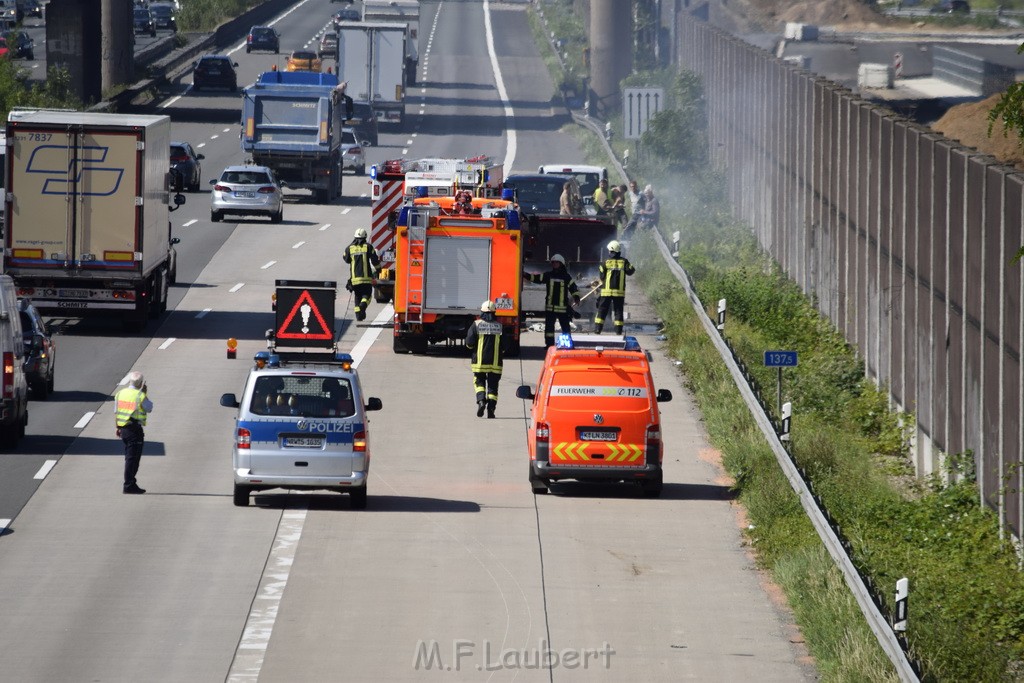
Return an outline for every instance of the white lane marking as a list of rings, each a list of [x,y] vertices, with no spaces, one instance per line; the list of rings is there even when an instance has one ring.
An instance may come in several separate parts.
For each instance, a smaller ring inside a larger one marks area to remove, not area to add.
[[[56,464],[58,460],[46,460],[44,463],[34,476],[33,478],[37,480],[42,480],[46,477]]]
[[[410,139],[404,144],[409,145],[413,144],[413,139]]]
[[[206,143],[204,142],[196,145],[197,148],[201,148],[206,146]]]
[[[401,153],[403,156],[408,154],[408,149],[406,148],[407,149],[403,149]]]
[[[328,229],[332,225],[329,223],[322,225],[318,230],[320,231],[324,231]],[[341,213],[345,213],[344,211]]]
[[[412,134],[412,138],[416,138],[418,135],[419,134],[415,132],[413,133]],[[408,143],[411,144],[411,143],[412,142]]]
[[[204,317],[208,313],[213,309],[207,308],[199,312],[195,317],[196,319],[200,319]]]
[[[299,542],[306,517],[307,510],[283,511],[270,554],[227,677],[229,683],[258,680],[266,652]]]
[[[365,193],[360,194],[360,198],[365,198],[369,195],[368,194],[364,192]]]
[[[216,134],[212,135],[211,136],[210,140],[215,139],[216,139],[220,136]]]
[[[168,348],[177,339],[172,337],[164,341],[158,348],[159,350],[163,350]]]
[[[198,219],[193,219],[186,222],[181,226],[183,227],[187,227],[198,222]]]
[[[503,103],[507,127],[507,145],[503,168],[511,169],[516,156],[517,146],[517,137],[515,127],[514,114],[502,76],[494,44],[494,36],[492,26],[489,0],[483,1],[486,42],[499,97]]]
[[[272,260],[261,266],[261,269],[267,269],[271,267],[276,264],[276,260]]]
[[[8,528],[12,520],[9,518],[0,518],[0,535],[2,535]]]
[[[299,242],[298,242],[292,246],[292,249],[297,249],[304,245],[306,241],[301,241]]]
[[[184,96],[178,95],[171,98],[159,106],[159,108],[164,108],[168,107],[172,105],[178,101]]]
[[[75,429],[81,429],[88,425],[88,424],[95,415],[95,411],[89,411],[91,412],[86,412],[74,426]]]
[[[347,214],[351,211],[351,207],[346,207],[348,208],[343,209],[341,213],[343,215]]]
[[[393,320],[394,312],[391,305],[385,305],[373,321],[372,325],[368,328],[357,343],[352,348],[351,355],[353,359],[353,365],[358,366],[361,361],[384,328],[383,324]]]
[[[418,115],[423,115],[425,113],[425,109],[421,108],[418,113],[420,114]]]
[[[232,293],[236,292],[242,288],[243,286],[244,288],[244,283],[238,283],[228,291]]]
[[[224,133],[226,133],[230,132],[231,129],[229,128],[225,128],[221,131]]]
[[[421,88],[421,94],[425,94],[426,92],[426,88]]]

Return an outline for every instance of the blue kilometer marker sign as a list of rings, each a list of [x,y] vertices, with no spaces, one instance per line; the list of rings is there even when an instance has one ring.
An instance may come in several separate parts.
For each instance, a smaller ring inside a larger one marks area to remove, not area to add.
[[[792,367],[797,366],[798,356],[797,351],[774,351],[764,351],[764,365],[767,367]]]

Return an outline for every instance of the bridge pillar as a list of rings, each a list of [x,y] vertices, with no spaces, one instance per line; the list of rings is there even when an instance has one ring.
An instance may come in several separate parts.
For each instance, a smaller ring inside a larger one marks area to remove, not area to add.
[[[604,118],[621,108],[620,81],[632,72],[632,26],[631,3],[618,0],[591,0],[590,15],[591,74],[592,108],[598,116]]]
[[[46,64],[62,67],[70,73],[73,92],[86,104],[99,101],[104,91],[118,84],[129,84],[133,81],[134,52],[134,37],[132,19],[132,0],[50,0],[46,10]]]

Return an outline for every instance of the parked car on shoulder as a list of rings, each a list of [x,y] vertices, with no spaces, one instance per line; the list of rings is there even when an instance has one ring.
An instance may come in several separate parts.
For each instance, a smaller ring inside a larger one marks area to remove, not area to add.
[[[220,222],[224,215],[261,215],[269,217],[273,223],[280,223],[283,218],[283,194],[280,183],[271,169],[263,166],[244,165],[226,167],[218,179],[209,180],[213,188],[211,195],[211,221]]]
[[[21,21],[26,17],[33,17],[42,18],[43,14],[42,6],[38,0],[17,0],[18,20]]]
[[[0,56],[6,56],[13,59],[19,59],[34,60],[34,41],[26,31],[14,31],[6,37],[0,35]]]
[[[307,50],[297,50],[292,52],[287,61],[286,70],[290,72],[305,71],[320,72],[322,68],[322,63],[320,58],[315,51]]]
[[[133,18],[134,26],[134,34],[148,34],[152,37],[156,37],[156,27],[154,18],[148,7],[143,7],[135,6]]]
[[[280,37],[277,31],[273,27],[265,26],[253,26],[247,36],[246,49],[247,54],[253,51],[268,51],[278,55],[280,49]]]
[[[44,399],[55,390],[55,344],[49,329],[39,312],[28,299],[19,299],[18,305],[25,351],[23,367],[33,398]]]
[[[205,158],[202,154],[197,153],[190,143],[182,141],[172,141],[170,147],[170,168],[181,175],[183,189],[192,192],[198,192],[201,184],[201,166],[200,161]]]
[[[222,87],[233,91],[237,91],[237,75],[234,67],[238,66],[237,62],[232,62],[229,57],[222,55],[205,55],[193,65],[193,82],[192,89],[198,92],[201,88]]]
[[[950,14],[971,14],[971,8],[967,0],[943,0],[929,10],[931,13]]]

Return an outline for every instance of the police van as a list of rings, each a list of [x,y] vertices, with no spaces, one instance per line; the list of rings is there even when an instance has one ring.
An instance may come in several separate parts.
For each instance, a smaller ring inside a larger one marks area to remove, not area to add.
[[[550,483],[561,480],[627,482],[638,484],[646,497],[659,497],[663,486],[662,460],[663,456],[659,403],[672,400],[668,389],[655,390],[648,355],[633,336],[560,335],[548,350],[536,390],[524,385],[517,388],[516,397],[533,400],[528,438],[531,488],[535,494],[547,493]]]
[[[247,506],[252,492],[277,488],[295,490],[330,490],[349,494],[352,509],[364,509],[367,504],[367,483],[370,461],[368,412],[382,409],[380,398],[365,397],[351,356],[347,354],[274,353],[263,351],[257,354],[241,395],[223,394],[220,405],[238,409],[232,457],[234,476],[234,505]]]

